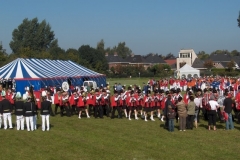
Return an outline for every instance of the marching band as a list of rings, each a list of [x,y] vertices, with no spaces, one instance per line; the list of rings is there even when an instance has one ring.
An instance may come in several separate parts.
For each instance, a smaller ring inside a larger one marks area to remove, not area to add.
[[[194,120],[196,129],[199,122],[199,113],[201,112],[205,120],[208,120],[212,113],[216,114],[220,122],[224,121],[224,115],[223,111],[226,104],[227,103],[223,100],[229,97],[233,100],[233,110],[239,123],[240,119],[239,113],[240,109],[240,80],[236,80],[235,83],[228,83],[230,79],[212,79],[211,83],[206,79],[196,79],[186,80],[188,79],[176,80],[172,78],[168,80],[160,80],[155,86],[152,82],[152,86],[145,88],[146,86],[141,91],[141,87],[136,85],[130,86],[126,89],[126,86],[114,86],[114,95],[110,94],[109,86],[105,87],[102,86],[96,89],[87,90],[83,87],[78,87],[54,88],[47,87],[40,92],[40,94],[33,90],[33,86],[26,87],[26,92],[24,98],[26,102],[21,101],[21,94],[13,89],[8,89],[6,93],[0,84],[0,116],[0,128],[2,125],[2,116],[4,121],[4,129],[7,129],[7,119],[9,123],[9,128],[12,128],[11,115],[13,108],[16,115],[16,130],[24,130],[24,117],[28,131],[32,131],[37,129],[38,110],[42,118],[42,130],[45,131],[50,129],[49,115],[57,115],[60,107],[60,115],[63,116],[65,115],[69,117],[76,115],[81,119],[84,111],[87,118],[91,116],[98,118],[111,117],[111,119],[117,118],[116,117],[115,113],[117,109],[117,117],[121,119],[124,115],[128,120],[132,120],[133,116],[135,120],[139,120],[139,117],[145,121],[155,121],[154,117],[166,122],[165,127],[168,128],[168,112],[172,111],[169,107],[174,110],[177,124],[180,117],[182,121],[182,114],[178,115],[180,108],[177,107],[185,105],[186,111],[187,126],[191,129],[193,128],[192,124]],[[217,102],[214,112],[210,111],[209,107],[211,99]],[[193,106],[194,103],[194,111],[187,115],[189,113],[188,106]],[[52,104],[55,105],[55,112],[52,111]],[[181,92],[185,92],[182,97]],[[209,125],[214,122],[212,118],[212,121]],[[183,125],[180,130],[183,130]],[[47,124],[45,128],[45,123]]]

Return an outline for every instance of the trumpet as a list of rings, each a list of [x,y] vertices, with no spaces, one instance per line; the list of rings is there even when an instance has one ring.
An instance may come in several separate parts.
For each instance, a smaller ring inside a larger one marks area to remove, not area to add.
[[[159,98],[156,96],[154,96],[154,101],[157,102],[159,101]]]
[[[146,101],[151,102],[152,101],[152,97],[148,97],[148,100]]]

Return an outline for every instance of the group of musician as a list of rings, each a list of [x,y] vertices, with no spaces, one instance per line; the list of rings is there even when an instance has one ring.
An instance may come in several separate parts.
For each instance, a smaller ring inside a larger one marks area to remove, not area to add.
[[[28,94],[26,97],[25,101],[22,100],[22,96],[20,92],[15,92],[15,90],[10,88],[7,89],[7,92],[0,84],[0,129],[2,126],[2,120],[3,122],[3,126],[5,130],[9,128],[10,129],[14,128],[13,127],[12,122],[12,114],[15,113],[16,117],[16,129],[19,130],[24,130],[26,124],[27,131],[32,131],[37,130],[37,119],[39,118],[38,111],[40,111],[40,113],[42,121],[42,131],[49,131],[50,129],[49,115],[52,113],[52,106],[51,108],[52,103],[49,101],[47,101],[47,96],[46,94],[42,94],[41,99],[36,99],[35,95],[34,97],[33,87],[30,87],[30,91],[29,89]],[[39,109],[38,103],[42,106]]]
[[[104,115],[112,119],[125,117],[129,120],[133,119],[137,120],[140,118],[146,121],[150,120],[155,122],[154,118],[158,118],[162,121],[165,121],[165,127],[170,129],[169,122],[173,125],[172,118],[168,117],[173,110],[175,113],[175,118],[178,123],[179,119],[184,125],[178,130],[193,129],[193,124],[194,122],[196,129],[199,122],[199,113],[203,114],[205,120],[210,121],[209,126],[213,124],[215,129],[217,116],[221,122],[224,120],[224,116],[221,107],[224,107],[223,100],[229,97],[232,99],[232,104],[235,115],[238,115],[240,108],[240,88],[237,81],[234,83],[228,83],[230,79],[220,78],[211,80],[215,85],[213,88],[212,84],[206,84],[210,80],[206,78],[207,79],[199,79],[191,80],[191,83],[200,81],[201,83],[186,87],[186,91],[182,97],[181,93],[184,89],[181,86],[178,88],[169,84],[169,88],[162,87],[160,83],[151,88],[145,86],[141,87],[136,85],[130,85],[129,87],[118,85],[118,87],[113,87],[113,94],[110,94],[110,90],[109,86],[86,90],[84,87],[76,88],[72,87],[68,91],[64,91],[60,87],[56,88],[50,88],[46,87],[36,94],[33,90],[33,87],[26,87],[26,92],[24,98],[25,102],[19,99],[23,97],[9,88],[4,95],[0,96],[0,112],[1,116],[0,121],[4,120],[4,129],[7,129],[7,119],[9,122],[9,128],[12,128],[11,121],[11,113],[15,111],[17,123],[17,130],[24,129],[24,120],[25,120],[28,131],[37,129],[36,121],[37,121],[38,112],[39,110],[42,118],[42,131],[49,130],[50,128],[49,115],[53,116],[58,114],[60,109],[60,115],[63,116],[65,115],[69,117],[75,115],[80,119],[83,117],[90,118],[90,116],[97,118],[104,118]],[[184,104],[186,109],[186,118],[179,117],[179,107],[180,102]],[[215,87],[217,82],[224,83],[225,88],[221,88],[221,86]],[[215,106],[213,112],[208,109],[209,104]],[[4,94],[5,90],[0,87],[0,92]],[[3,103],[5,101],[9,101],[8,105]],[[205,82],[206,83],[204,90],[202,86]],[[55,105],[54,112],[51,104]],[[190,111],[192,107],[194,105],[194,111]],[[189,81],[184,79],[181,81]],[[240,118],[237,119],[240,123]],[[184,119],[186,124],[183,123]],[[47,126],[45,128],[45,122]]]

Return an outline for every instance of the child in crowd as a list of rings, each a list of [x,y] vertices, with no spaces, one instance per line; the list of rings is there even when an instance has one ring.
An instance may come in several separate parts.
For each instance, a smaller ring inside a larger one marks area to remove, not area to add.
[[[168,116],[169,124],[169,128],[168,126],[169,132],[173,132],[174,130],[174,121],[176,114],[174,110],[170,104],[169,106],[167,116]]]

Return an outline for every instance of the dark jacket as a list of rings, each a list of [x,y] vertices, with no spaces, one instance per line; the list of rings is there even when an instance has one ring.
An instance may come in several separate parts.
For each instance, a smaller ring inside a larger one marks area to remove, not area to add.
[[[24,115],[24,102],[22,101],[15,101],[15,115],[19,116]]]
[[[11,113],[13,108],[12,105],[9,100],[5,99],[4,98],[1,102],[0,100],[0,112],[1,114],[6,113]]]
[[[232,106],[233,102],[231,98],[227,97],[228,98],[225,98],[223,103],[224,109],[225,112],[229,114],[230,113],[232,112]]]
[[[168,119],[175,119],[176,113],[173,109],[169,109],[168,114],[167,115]]]
[[[171,105],[173,109],[175,108],[171,100],[167,100],[165,104],[164,112],[164,116],[167,116],[169,108],[169,105]]]
[[[24,105],[24,116],[27,117],[34,116],[36,112],[36,105],[32,102],[25,102]]]
[[[47,115],[51,114],[51,110],[52,112],[51,107],[51,102],[47,101],[43,101],[42,103],[41,101],[41,110],[40,114],[43,115]]]

